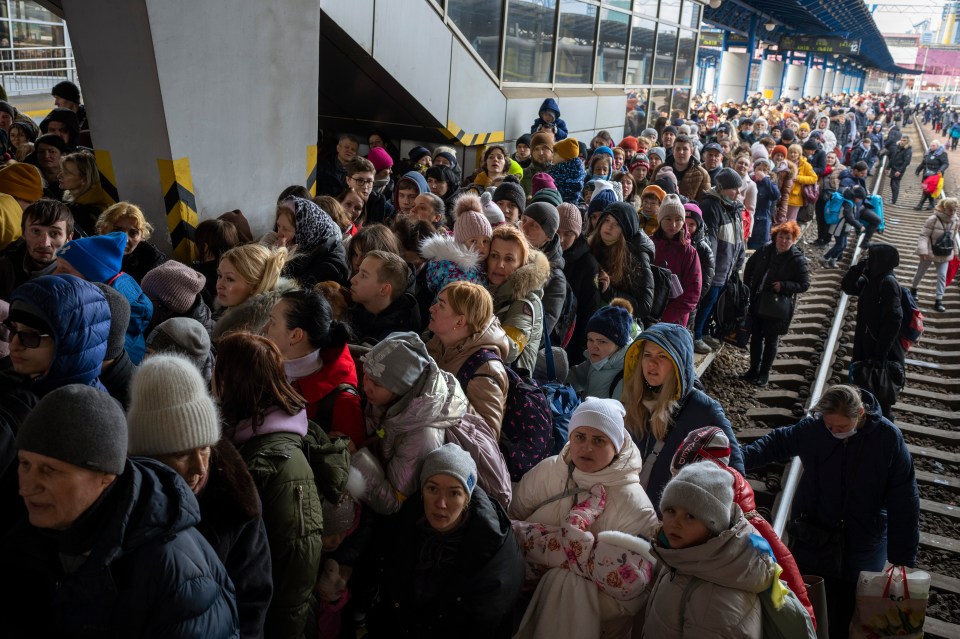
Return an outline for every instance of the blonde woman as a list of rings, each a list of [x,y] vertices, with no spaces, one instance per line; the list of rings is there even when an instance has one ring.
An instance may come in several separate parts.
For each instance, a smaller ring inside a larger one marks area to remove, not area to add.
[[[127,241],[122,262],[122,271],[130,275],[139,284],[146,273],[166,261],[166,256],[149,241],[153,228],[139,207],[129,202],[123,201],[109,207],[97,218],[96,231],[98,235],[120,232],[127,234]]]
[[[920,259],[910,289],[913,296],[917,298],[919,285],[931,264],[935,266],[937,275],[934,309],[938,312],[945,312],[946,308],[943,304],[943,298],[946,286],[946,278],[949,262],[957,253],[957,233],[960,222],[958,215],[958,198],[944,198],[936,205],[934,213],[927,218],[917,241],[917,253]]]
[[[694,387],[696,379],[692,336],[686,328],[675,324],[658,323],[641,333],[629,348],[625,360],[623,393],[620,399],[626,408],[626,427],[644,457],[639,480],[659,513],[659,500],[664,487],[671,477],[670,465],[672,456],[690,432],[707,424],[721,428],[730,441],[730,466],[743,473],[743,459],[735,436],[720,404],[704,392]]]
[[[285,248],[271,249],[259,244],[246,244],[227,251],[220,259],[217,272],[215,314],[217,319],[212,337],[216,340],[229,333],[243,331],[258,333],[265,323],[271,311],[283,292],[296,288],[296,282],[279,277],[289,254]]]
[[[65,156],[61,160],[60,171],[57,176],[59,186],[64,192],[63,199],[70,208],[76,223],[87,235],[96,235],[96,223],[101,213],[115,202],[113,201],[100,186],[99,175],[94,154],[87,152],[76,152]]]
[[[787,220],[796,221],[799,210],[804,204],[802,190],[803,186],[817,184],[819,178],[803,153],[802,146],[798,144],[791,144],[788,150],[788,160],[797,167],[797,173],[789,192],[787,212]]]

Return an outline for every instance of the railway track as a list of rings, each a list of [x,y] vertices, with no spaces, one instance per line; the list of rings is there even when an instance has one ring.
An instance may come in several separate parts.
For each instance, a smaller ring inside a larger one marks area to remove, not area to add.
[[[907,383],[893,411],[914,460],[921,501],[919,567],[932,574],[932,586],[925,630],[927,637],[960,638],[960,329],[960,298],[956,286],[948,287],[944,300],[946,313],[933,312],[935,277],[931,269],[919,287],[918,303],[924,314],[924,333],[920,343],[911,349],[906,360]],[[719,353],[701,377],[710,392],[719,396],[742,442],[749,442],[766,434],[770,429],[798,422],[826,386],[846,382],[855,325],[857,299],[840,294],[840,281],[847,268],[860,257],[859,243],[848,247],[839,269],[821,267],[822,250],[814,248],[815,227],[804,232],[805,251],[810,261],[811,287],[799,300],[790,332],[784,336],[767,387],[762,390],[733,378],[747,357],[743,353]],[[930,213],[911,209],[921,198],[919,182],[911,172],[903,178],[898,206],[885,204],[890,191],[886,179],[876,178],[871,187],[884,196],[885,232],[874,236],[873,242],[897,246],[901,262],[895,273],[902,286],[909,287],[917,264],[915,253],[917,234]],[[781,532],[800,470],[799,461],[789,465],[772,465],[748,476],[757,494],[757,504]],[[913,144],[915,161],[919,161],[925,147],[920,131],[912,125],[903,129]]]

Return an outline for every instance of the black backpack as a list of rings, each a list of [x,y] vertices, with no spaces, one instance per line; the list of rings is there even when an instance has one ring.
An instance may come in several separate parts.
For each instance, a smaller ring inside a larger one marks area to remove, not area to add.
[[[660,321],[670,300],[671,288],[671,271],[667,268],[651,264],[650,267],[653,274],[654,286],[653,302],[649,313],[644,323],[649,325]]]
[[[569,283],[565,281],[565,295],[563,305],[555,327],[551,334],[551,341],[565,348],[567,347],[575,331],[577,315],[577,299]]]
[[[717,330],[716,337],[722,339],[736,331],[744,324],[750,299],[749,287],[743,283],[738,273],[733,273],[729,278],[715,306],[714,315]]]

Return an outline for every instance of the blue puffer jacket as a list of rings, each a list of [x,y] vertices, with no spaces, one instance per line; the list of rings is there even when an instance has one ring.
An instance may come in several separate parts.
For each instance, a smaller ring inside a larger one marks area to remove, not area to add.
[[[131,458],[108,492],[67,531],[53,536],[22,521],[4,538],[0,564],[5,574],[17,575],[18,582],[5,599],[4,629],[11,636],[127,637],[156,638],[168,637],[213,639],[239,637],[239,625],[233,585],[217,555],[194,526],[201,520],[197,500],[184,481],[169,467],[153,459]],[[60,559],[76,568],[65,572]],[[87,551],[82,561],[70,554]]]
[[[42,397],[54,389],[70,384],[82,384],[96,387],[105,391],[97,379],[106,353],[111,317],[109,307],[102,292],[93,284],[71,275],[42,276],[23,284],[15,290],[10,303],[22,301],[34,306],[52,330],[55,343],[54,359],[48,371],[30,383],[30,390]]]
[[[118,277],[109,284],[129,301],[131,309],[130,319],[125,338],[125,350],[133,363],[138,364],[142,361],[146,349],[144,333],[153,316],[153,306],[151,301],[144,293],[132,276],[121,272]]]
[[[670,468],[673,455],[690,432],[705,426],[716,426],[721,428],[730,441],[731,452],[729,465],[744,474],[743,458],[739,444],[721,405],[696,386],[698,382],[695,373],[693,343],[692,336],[686,328],[670,323],[657,323],[641,333],[629,348],[625,361],[625,380],[629,380],[633,374],[641,374],[641,358],[645,342],[649,341],[664,350],[672,360],[680,384],[676,396],[678,403],[672,423],[667,432],[662,451],[653,461],[654,465],[648,483],[644,488],[659,514],[659,501],[665,485],[671,478]],[[651,433],[646,436],[635,440],[644,458],[644,463],[651,463],[649,457],[657,442]]]
[[[896,565],[915,566],[919,536],[919,497],[912,458],[898,428],[882,416],[878,402],[869,392],[861,390],[861,396],[866,409],[866,418],[855,435],[845,440],[837,440],[826,427],[821,414],[808,417],[795,425],[776,429],[744,448],[745,463],[748,469],[799,456],[804,468],[793,505],[794,518],[804,517],[829,528],[844,520],[845,542],[843,579],[855,582],[861,570],[880,571],[886,559]],[[807,574],[820,574],[819,550],[794,542],[791,548],[800,570]]]
[[[541,105],[538,114],[531,129],[531,134],[536,133],[538,129],[541,125],[547,123],[538,115],[545,111],[549,111],[553,113],[554,117],[555,133],[554,137],[556,141],[564,140],[568,135],[567,125],[560,117],[561,114],[557,102],[551,98],[547,98]]]

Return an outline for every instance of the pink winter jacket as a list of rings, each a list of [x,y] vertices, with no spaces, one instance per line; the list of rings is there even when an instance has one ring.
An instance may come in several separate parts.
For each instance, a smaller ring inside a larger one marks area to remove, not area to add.
[[[687,237],[685,228],[681,227],[680,233],[688,240],[684,243],[678,237],[672,240],[664,238],[662,230],[658,230],[653,239],[656,249],[654,264],[668,269],[679,278],[683,291],[681,295],[668,302],[661,321],[685,326],[691,313],[696,307],[699,300],[702,284],[700,263],[697,252]]]

